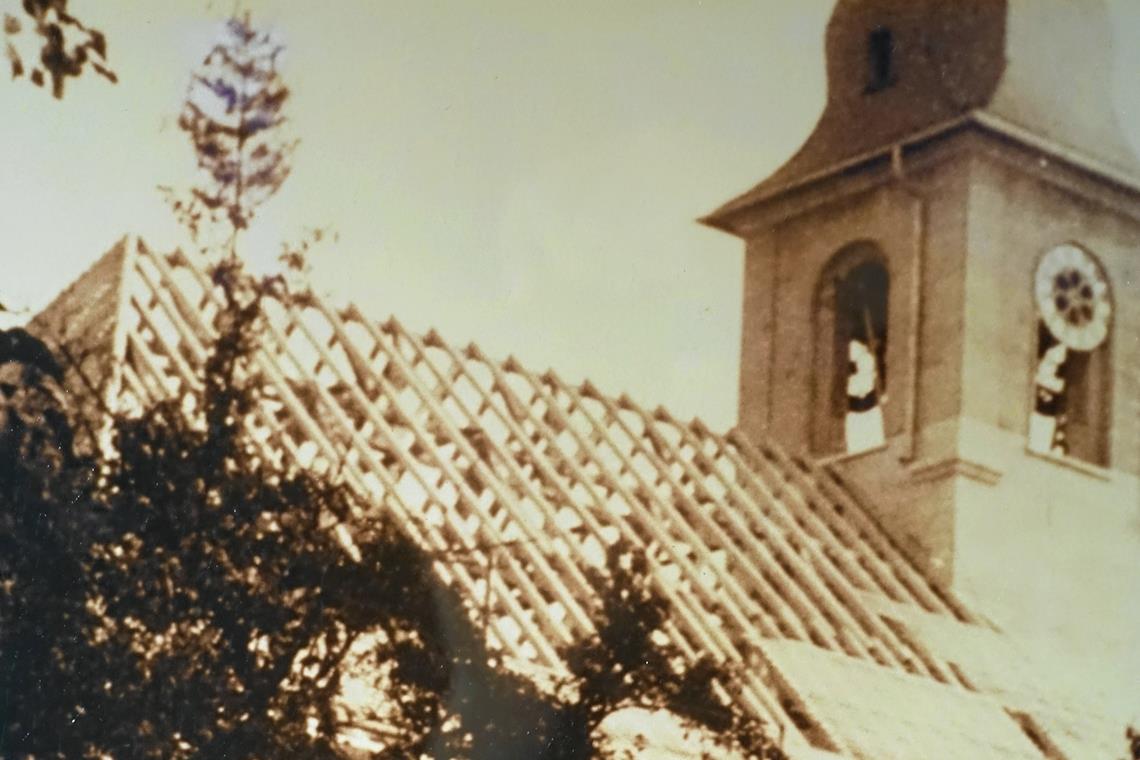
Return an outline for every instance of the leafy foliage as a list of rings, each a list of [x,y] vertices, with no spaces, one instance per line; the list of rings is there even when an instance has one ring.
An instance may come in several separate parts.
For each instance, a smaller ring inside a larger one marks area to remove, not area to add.
[[[309,756],[333,755],[326,737],[306,732],[314,694],[319,693],[336,648],[326,645],[337,637],[344,586],[334,582],[352,561],[330,530],[351,509],[347,494],[300,471],[281,470],[262,457],[242,425],[257,395],[237,374],[238,357],[247,350],[255,303],[231,302],[226,316],[231,322],[206,365],[202,392],[160,403],[141,418],[116,420],[116,457],[108,463],[103,498],[108,508],[109,537],[92,551],[89,573],[100,614],[96,634],[111,661],[123,663],[114,690],[116,712],[109,721],[124,743],[135,747],[144,736],[154,757],[208,756],[281,757],[302,752]],[[183,402],[201,411],[187,416]],[[312,666],[298,668],[300,658]]]
[[[594,575],[599,594],[595,622],[597,633],[561,652],[571,673],[547,691],[497,665],[463,610],[463,605],[446,589],[435,589],[432,605],[413,600],[400,620],[413,625],[368,651],[377,689],[403,706],[398,723],[405,727],[402,739],[382,735],[392,746],[378,757],[540,758],[544,760],[581,760],[608,756],[603,722],[617,711],[633,707],[671,711],[686,729],[714,734],[720,756],[730,751],[764,760],[785,760],[784,754],[765,732],[760,721],[725,703],[714,691],[716,682],[730,689],[737,685],[732,673],[706,659],[689,666],[678,650],[659,641],[667,612],[663,601],[649,590],[645,568],[629,563],[633,556],[619,547],[611,552],[607,570]],[[371,719],[378,724],[385,702],[378,701]]]
[[[81,709],[89,673],[83,660],[70,657],[85,641],[85,578],[82,560],[92,533],[89,467],[70,452],[70,433],[61,390],[59,368],[45,345],[19,328],[0,333],[0,520],[0,756],[48,755],[49,750],[80,758],[75,737],[85,717]]]
[[[38,87],[50,80],[53,97],[63,98],[66,80],[80,76],[88,65],[100,76],[115,84],[117,77],[107,64],[107,43],[103,32],[86,25],[68,11],[68,0],[22,0],[22,10],[40,44],[38,63],[31,64],[30,71],[16,43],[24,28],[21,18],[5,13],[4,28],[6,39],[6,54],[10,64],[12,79],[20,78],[27,72],[30,81]]]
[[[706,657],[691,665],[676,646],[662,634],[669,613],[665,601],[652,590],[644,558],[618,543],[610,549],[606,573],[595,573],[592,582],[599,591],[599,607],[595,615],[597,634],[570,647],[564,654],[578,698],[562,707],[564,734],[558,738],[559,753],[550,757],[583,758],[598,756],[598,727],[617,710],[633,707],[669,710],[691,729],[704,729],[720,738],[723,749],[766,760],[784,760],[784,756],[759,719],[728,706],[716,692],[716,684],[732,689],[736,683],[735,675]]]
[[[756,724],[725,706],[710,689],[714,679],[731,688],[732,677],[706,661],[688,669],[677,651],[656,641],[667,610],[645,583],[644,570],[629,553],[615,548],[607,572],[598,574],[597,634],[564,652],[572,676],[552,694],[497,664],[459,596],[438,583],[432,561],[388,519],[357,502],[347,488],[269,457],[247,422],[261,397],[259,380],[248,361],[259,334],[260,300],[280,287],[275,280],[253,282],[229,259],[214,271],[227,296],[219,333],[198,385],[134,418],[115,419],[112,452],[89,460],[72,455],[54,360],[33,337],[5,339],[16,391],[6,403],[0,459],[7,488],[1,493],[0,618],[5,730],[0,752],[4,757],[346,757],[345,730],[360,726],[382,742],[372,757],[585,758],[600,756],[599,725],[612,712],[627,706],[665,707],[691,723],[728,736],[736,748],[770,760],[781,757]],[[376,697],[363,705],[345,705],[345,677],[372,679]]]

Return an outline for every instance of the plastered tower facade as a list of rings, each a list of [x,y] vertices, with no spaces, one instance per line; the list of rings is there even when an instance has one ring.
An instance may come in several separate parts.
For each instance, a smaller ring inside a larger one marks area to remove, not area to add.
[[[827,29],[828,102],[818,124],[800,151],[772,176],[702,220],[743,239],[746,248],[739,422],[745,431],[830,462],[863,491],[882,525],[912,558],[1002,626],[1050,646],[1112,662],[1110,670],[1140,678],[1140,499],[1140,167],[1118,129],[1111,101],[1110,31],[1104,7],[1094,0],[840,1]]]

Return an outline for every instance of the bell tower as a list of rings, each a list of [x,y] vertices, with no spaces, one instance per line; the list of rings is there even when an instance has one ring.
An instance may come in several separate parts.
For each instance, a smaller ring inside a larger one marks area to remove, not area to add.
[[[861,492],[883,526],[917,563],[1006,628],[1091,653],[1131,650],[1140,629],[1140,165],[1118,129],[1110,97],[1111,41],[1106,9],[1096,0],[839,0],[826,31],[828,97],[824,112],[803,147],[775,173],[701,221],[743,239],[746,248],[739,423],[745,431],[833,465]]]

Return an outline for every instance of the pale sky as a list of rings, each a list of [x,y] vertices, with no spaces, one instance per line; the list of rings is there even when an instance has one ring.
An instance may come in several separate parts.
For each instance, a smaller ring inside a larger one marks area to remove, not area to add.
[[[435,327],[453,344],[475,341],[492,357],[513,354],[533,370],[554,367],[565,380],[591,379],[607,393],[627,392],[650,408],[662,402],[683,419],[697,415],[721,430],[734,423],[740,327],[742,244],[693,221],[775,169],[806,137],[824,102],[822,36],[832,0],[651,0],[554,2],[519,0],[381,2],[377,0],[255,0],[253,20],[274,28],[289,46],[283,73],[293,92],[289,112],[300,146],[283,192],[265,206],[244,248],[255,261],[273,261],[283,240],[297,239],[305,227],[332,226],[340,240],[313,260],[319,287],[379,318],[392,314],[415,331]],[[71,0],[74,13],[107,33],[118,86],[90,76],[72,84],[62,103],[24,83],[0,83],[7,161],[0,179],[6,267],[0,300],[12,307],[40,308],[124,233],[139,234],[155,249],[173,249],[182,239],[155,186],[186,184],[194,163],[187,140],[174,126],[190,72],[208,50],[229,3],[201,0]],[[1140,143],[1140,2],[1114,0],[1117,110],[1134,146]]]

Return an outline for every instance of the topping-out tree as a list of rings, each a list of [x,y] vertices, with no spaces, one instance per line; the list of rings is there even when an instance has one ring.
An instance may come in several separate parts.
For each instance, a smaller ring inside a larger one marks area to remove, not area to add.
[[[248,14],[227,20],[223,40],[215,45],[192,76],[178,124],[190,140],[200,173],[199,183],[183,195],[166,190],[174,212],[203,250],[220,246],[232,257],[237,257],[238,236],[248,227],[260,206],[278,191],[291,172],[290,158],[298,142],[284,135],[286,105],[290,95],[278,68],[285,47],[272,34],[253,27]]]

